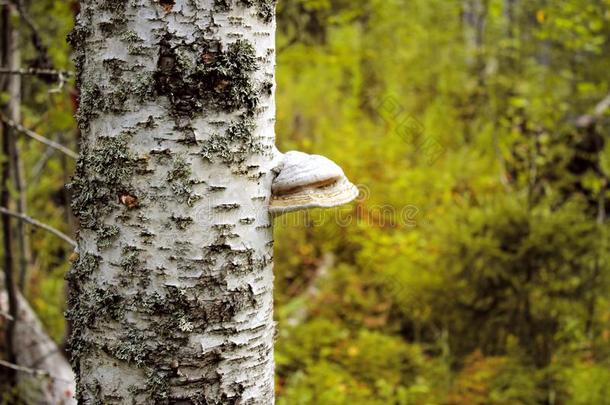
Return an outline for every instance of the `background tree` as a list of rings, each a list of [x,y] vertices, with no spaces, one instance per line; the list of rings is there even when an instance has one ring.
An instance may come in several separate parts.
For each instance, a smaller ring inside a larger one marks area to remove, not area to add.
[[[29,238],[26,225],[33,225],[73,243],[70,238],[55,229],[32,218],[27,215],[27,185],[25,181],[22,150],[18,138],[22,132],[42,142],[50,142],[39,135],[25,129],[20,125],[22,104],[22,77],[39,75],[51,80],[58,74],[48,60],[47,50],[40,40],[36,26],[28,14],[22,1],[1,4],[0,30],[1,34],[0,49],[1,58],[0,83],[3,93],[1,114],[3,154],[2,167],[2,202],[1,206],[3,227],[3,277],[0,283],[0,315],[4,333],[0,343],[4,355],[0,362],[2,369],[1,388],[3,401],[13,402],[73,404],[74,376],[66,360],[42,327],[27,301],[23,297],[26,279],[31,266]],[[25,34],[21,29],[26,25],[38,56],[38,61],[45,60],[49,63],[43,68],[35,66],[23,68],[21,57]]]

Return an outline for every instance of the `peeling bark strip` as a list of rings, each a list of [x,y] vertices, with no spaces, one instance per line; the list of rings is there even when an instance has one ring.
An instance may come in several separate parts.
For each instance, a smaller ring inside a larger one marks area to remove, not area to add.
[[[73,182],[73,209],[81,222],[78,253],[68,277],[71,288],[68,316],[74,327],[69,349],[78,380],[79,403],[198,404],[272,404],[274,400],[272,339],[275,331],[272,316],[272,231],[268,209],[273,175],[274,114],[274,1],[156,0],[82,0],[78,23],[70,38],[75,48],[80,90],[79,124],[83,135],[81,152]]]

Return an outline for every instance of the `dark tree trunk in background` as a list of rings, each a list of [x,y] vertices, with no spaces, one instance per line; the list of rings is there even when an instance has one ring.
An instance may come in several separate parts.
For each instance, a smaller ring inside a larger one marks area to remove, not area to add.
[[[8,298],[8,313],[9,317],[5,317],[5,336],[6,360],[11,363],[15,363],[14,336],[15,324],[18,309],[16,285],[14,275],[14,262],[12,244],[13,236],[11,219],[8,215],[2,214],[2,223],[3,255],[4,285]],[[9,69],[15,69],[16,34],[11,27],[11,6],[5,4],[0,11],[0,58],[2,67]],[[0,178],[1,183],[0,200],[0,206],[9,208],[10,198],[11,163],[14,140],[11,127],[2,122],[2,162],[0,166],[1,173]],[[19,92],[19,80],[17,76],[7,75],[0,75],[1,91],[7,93],[12,96]],[[18,112],[18,100],[11,99],[3,108],[3,114],[12,119]],[[7,375],[7,384],[16,384],[15,373],[9,370],[3,370]]]

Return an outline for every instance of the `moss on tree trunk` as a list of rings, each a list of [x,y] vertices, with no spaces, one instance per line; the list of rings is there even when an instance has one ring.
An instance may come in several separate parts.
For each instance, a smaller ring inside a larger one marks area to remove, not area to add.
[[[71,187],[74,194],[73,209],[80,220],[79,254],[68,277],[71,287],[68,316],[74,327],[69,349],[78,380],[78,399],[83,403],[191,403],[202,404],[273,403],[272,230],[268,211],[274,138],[274,3],[269,1],[219,1],[83,0],[77,25],[70,37],[76,51],[80,91],[79,123],[82,133],[81,155]]]

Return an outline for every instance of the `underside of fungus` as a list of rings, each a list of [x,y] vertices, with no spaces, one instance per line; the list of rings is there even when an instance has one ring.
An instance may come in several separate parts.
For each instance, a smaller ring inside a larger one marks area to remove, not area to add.
[[[291,151],[284,154],[277,152],[279,164],[274,170],[278,173],[272,184],[272,197],[270,205],[270,213],[277,216],[289,212],[312,208],[329,208],[345,204],[354,200],[359,193],[357,187],[348,180],[343,171],[338,165],[325,157],[317,155],[311,155],[296,151]]]

